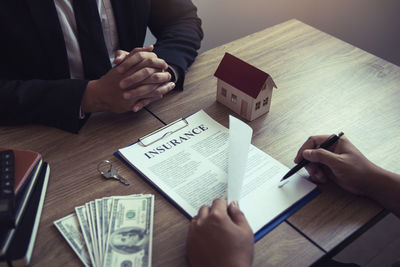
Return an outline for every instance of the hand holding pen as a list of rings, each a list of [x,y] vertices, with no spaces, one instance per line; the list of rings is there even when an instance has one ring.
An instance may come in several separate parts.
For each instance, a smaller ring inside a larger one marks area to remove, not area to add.
[[[341,131],[338,135],[334,134],[332,135],[319,145],[314,142],[312,138],[308,138],[310,139],[302,146],[300,150],[306,145],[308,145],[309,141],[312,141],[314,146],[311,148],[318,148],[327,149],[339,140],[339,138],[344,134]],[[297,161],[298,164],[294,167],[282,178],[280,182],[284,181],[305,166],[311,162],[305,159],[300,160],[302,161]],[[299,152],[295,160],[295,162],[297,158],[298,160]]]
[[[378,181],[382,181],[379,177],[383,176],[385,171],[370,161],[344,136],[327,150],[318,148],[329,136],[312,136],[303,144],[299,150],[295,159],[295,163],[300,163],[303,159],[311,162],[305,166],[311,180],[317,183],[325,183],[331,180],[347,191],[360,195],[369,196],[374,192],[374,185]]]

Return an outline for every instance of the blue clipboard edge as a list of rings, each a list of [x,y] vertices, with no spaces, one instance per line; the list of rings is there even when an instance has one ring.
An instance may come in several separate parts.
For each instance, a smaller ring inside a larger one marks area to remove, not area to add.
[[[254,238],[254,242],[256,242],[262,238],[265,235],[271,231],[281,223],[296,212],[310,201],[320,194],[320,190],[317,186],[315,189],[301,199],[299,200],[293,205],[267,224],[265,226],[255,233]]]
[[[272,230],[304,206],[318,195],[319,195],[320,191],[317,186],[315,189],[298,201],[288,209],[286,210],[277,217],[271,221],[258,231],[254,235],[254,241],[255,243]],[[120,155],[118,151],[113,154],[118,158],[137,174],[148,184],[166,199],[186,217],[190,220],[193,218],[183,209],[171,198],[161,190],[154,184],[148,179],[144,177],[144,175],[131,165]],[[131,145],[135,144],[136,142],[132,144]]]

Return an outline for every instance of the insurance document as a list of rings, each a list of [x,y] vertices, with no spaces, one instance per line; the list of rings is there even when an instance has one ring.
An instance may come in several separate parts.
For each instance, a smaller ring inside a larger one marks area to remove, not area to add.
[[[228,186],[229,130],[214,120],[201,110],[185,119],[174,123],[151,134],[130,146],[120,149],[117,153],[135,169],[149,182],[189,216],[194,217],[202,205],[211,205],[215,198],[227,198]],[[314,190],[317,186],[295,173],[284,186],[279,187],[280,180],[289,169],[269,155],[250,144],[248,151],[245,173],[240,192],[239,206],[244,213],[254,233],[291,207]]]

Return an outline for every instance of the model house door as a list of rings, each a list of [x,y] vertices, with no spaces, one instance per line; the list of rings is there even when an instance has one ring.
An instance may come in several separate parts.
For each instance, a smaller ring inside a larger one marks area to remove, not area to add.
[[[240,114],[242,117],[246,117],[247,115],[247,108],[248,104],[245,100],[241,100],[241,110]]]

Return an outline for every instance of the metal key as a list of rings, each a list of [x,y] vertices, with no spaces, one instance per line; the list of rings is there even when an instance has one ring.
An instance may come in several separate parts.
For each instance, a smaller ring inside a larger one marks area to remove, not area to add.
[[[128,180],[127,180],[118,174],[118,169],[113,167],[112,166],[111,162],[107,160],[104,161],[99,163],[97,168],[99,172],[104,178],[109,179],[114,179],[118,180],[122,183],[126,185],[130,185],[129,184]],[[105,164],[110,167],[107,170],[103,171],[101,170],[103,165],[103,169]]]
[[[124,178],[118,174],[118,169],[116,168],[112,168],[102,174],[104,178],[108,179],[112,179],[111,178],[119,180],[122,183],[126,185],[129,185],[129,182]]]

